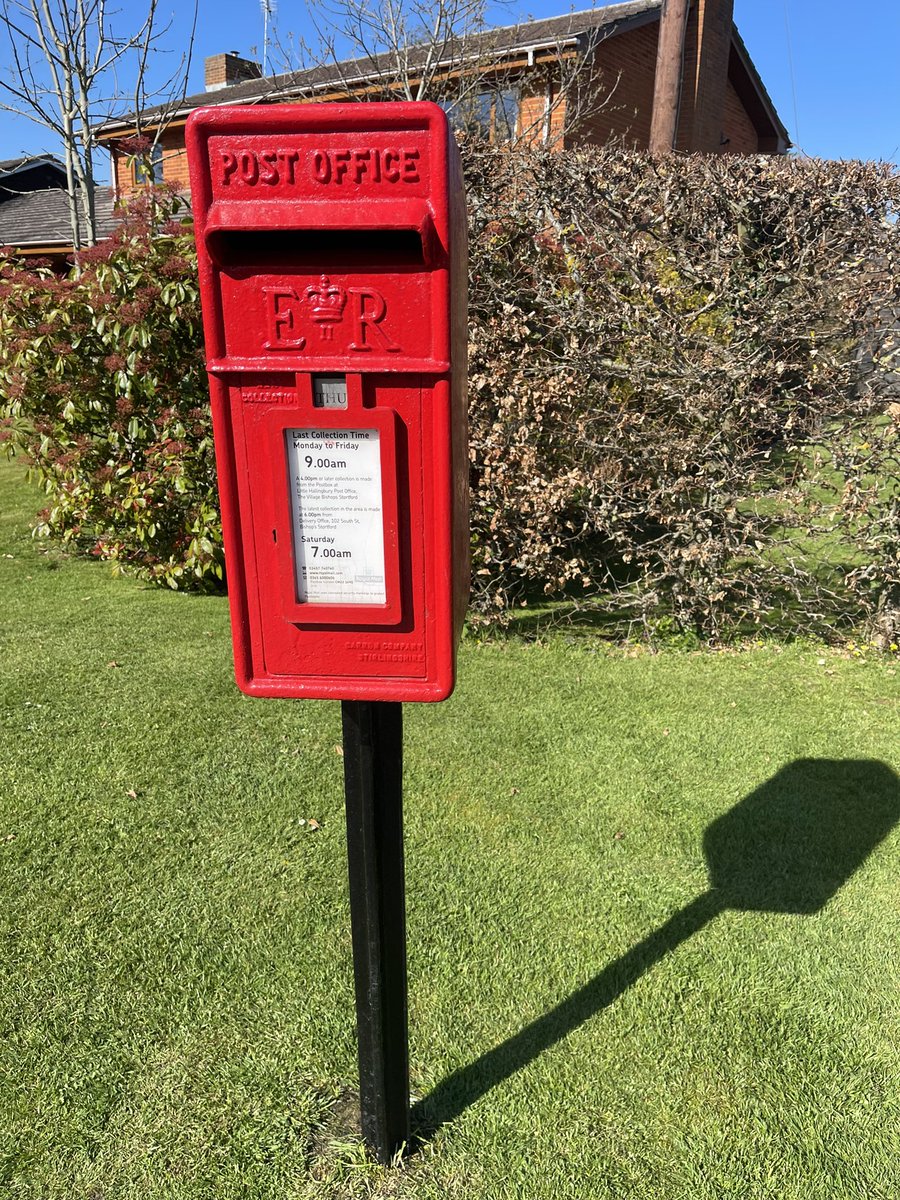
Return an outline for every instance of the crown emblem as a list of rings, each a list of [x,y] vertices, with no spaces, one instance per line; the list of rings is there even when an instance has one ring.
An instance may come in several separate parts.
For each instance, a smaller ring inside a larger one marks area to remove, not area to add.
[[[310,285],[305,292],[305,296],[312,306],[311,319],[319,326],[322,340],[333,340],[334,326],[341,321],[347,298],[345,290],[333,283],[327,275],[323,274],[317,284]]]

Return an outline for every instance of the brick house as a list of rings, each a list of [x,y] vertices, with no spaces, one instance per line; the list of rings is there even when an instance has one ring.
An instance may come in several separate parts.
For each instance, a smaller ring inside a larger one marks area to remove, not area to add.
[[[71,263],[73,253],[70,209],[66,185],[67,180],[65,165],[50,155],[24,157],[0,162],[0,247],[9,248],[20,259],[45,261],[62,270]],[[98,232],[101,237],[109,236],[116,224],[113,190],[109,187],[99,187],[94,190]]]
[[[466,113],[497,141],[516,136],[555,146],[605,143],[615,139],[626,147],[646,148],[649,142],[661,0],[629,0],[581,12],[487,31],[471,38],[447,70],[448,80],[461,70],[477,73],[479,83]],[[784,154],[791,143],[733,22],[733,0],[693,0],[686,33],[677,149],[691,153]],[[230,52],[206,59],[204,92],[187,97],[168,118],[149,170],[153,178],[188,190],[183,128],[190,111],[201,106],[347,100],[349,94],[362,98],[383,98],[386,90],[381,63],[354,59],[263,79],[258,64]],[[123,196],[143,181],[127,151],[127,139],[136,133],[133,117],[105,123],[97,137],[111,149],[115,194]],[[143,114],[143,129],[152,129],[156,109]],[[579,120],[574,121],[572,100],[580,88]],[[585,103],[585,87],[595,91]]]
[[[49,154],[36,156],[25,156],[0,162],[0,203],[16,195],[51,188],[65,187],[66,181],[66,172],[64,164]]]

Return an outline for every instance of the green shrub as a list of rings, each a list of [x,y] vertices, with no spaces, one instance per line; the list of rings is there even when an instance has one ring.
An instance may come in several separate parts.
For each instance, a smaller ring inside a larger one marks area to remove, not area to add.
[[[13,449],[21,451],[48,494],[48,506],[40,515],[38,531],[172,587],[217,585],[223,570],[193,238],[190,225],[180,222],[184,206],[175,196],[161,192],[141,194],[131,205],[116,236],[82,256],[81,270],[61,279],[48,270],[29,271],[8,260],[0,268],[0,401],[5,417],[3,435]]]

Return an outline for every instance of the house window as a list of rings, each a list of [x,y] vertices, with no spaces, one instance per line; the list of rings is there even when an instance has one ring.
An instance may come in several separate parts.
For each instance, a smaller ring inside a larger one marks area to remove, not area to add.
[[[161,143],[157,142],[150,148],[149,155],[143,154],[136,157],[133,164],[133,178],[136,185],[161,183],[163,179],[163,155]]]
[[[517,89],[506,88],[493,93],[493,112],[492,116],[493,136],[494,141],[500,143],[513,141],[516,135],[519,106],[519,98]]]
[[[452,127],[458,131],[478,135],[495,144],[501,144],[513,141],[516,135],[519,104],[518,89],[511,88],[485,90],[459,100],[443,102],[441,106],[447,114]]]

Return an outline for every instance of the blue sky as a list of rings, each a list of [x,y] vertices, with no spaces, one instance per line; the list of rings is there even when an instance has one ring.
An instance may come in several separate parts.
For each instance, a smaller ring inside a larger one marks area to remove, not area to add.
[[[895,0],[853,5],[839,0],[734,0],[735,20],[783,121],[799,149],[809,155],[836,158],[874,158],[900,162],[900,6]],[[258,0],[200,0],[200,15],[190,91],[203,91],[203,58],[229,49],[251,56],[253,47],[261,48],[263,23]],[[0,160],[25,153],[57,150],[45,131],[30,123],[0,112]],[[554,15],[568,10],[562,0],[535,0],[530,4],[513,3],[496,9],[496,24],[509,24],[521,19]],[[304,33],[302,4],[279,0],[276,19],[281,35]],[[126,32],[141,23],[143,7],[139,0],[119,0],[115,28]],[[167,43],[175,48],[186,35],[188,4],[182,0],[173,16],[173,28]],[[10,66],[9,47],[0,41],[0,70],[5,76]],[[159,75],[172,69],[173,56],[158,56]],[[167,11],[167,0],[161,0],[160,10]]]

